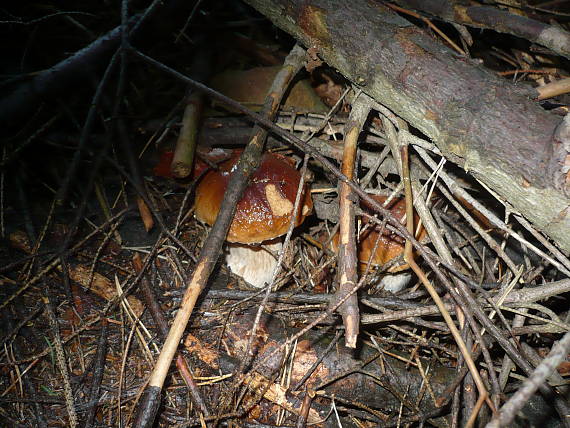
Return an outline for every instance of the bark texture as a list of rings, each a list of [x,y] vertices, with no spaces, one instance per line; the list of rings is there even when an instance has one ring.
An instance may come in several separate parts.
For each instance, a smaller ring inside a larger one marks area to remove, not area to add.
[[[536,91],[518,87],[486,70],[470,59],[461,57],[382,5],[360,0],[349,2],[338,0],[246,0],[254,7],[308,48],[315,47],[322,58],[366,93],[395,112],[434,141],[446,158],[460,165],[510,204],[564,249],[570,252],[570,220],[567,215],[570,201],[567,197],[568,186],[563,165],[568,152],[568,142],[560,138],[567,133],[556,131],[562,119],[546,112],[528,97]]]
[[[394,2],[405,8],[409,8],[441,18],[446,21],[481,28],[488,28],[500,32],[514,35],[542,45],[561,55],[570,58],[570,33],[555,25],[551,25],[492,6],[484,6],[465,4],[459,1],[451,0],[398,0]]]

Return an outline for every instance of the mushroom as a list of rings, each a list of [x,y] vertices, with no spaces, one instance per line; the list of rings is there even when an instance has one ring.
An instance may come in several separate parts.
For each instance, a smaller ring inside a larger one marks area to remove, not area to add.
[[[275,253],[282,249],[282,241],[280,237],[286,233],[293,216],[294,203],[301,175],[295,168],[292,160],[280,154],[267,153],[262,156],[260,166],[252,176],[251,181],[237,205],[235,214],[227,235],[226,262],[231,271],[240,276],[253,287],[262,288],[270,281],[277,260],[268,250]],[[218,170],[211,170],[204,175],[196,189],[195,204],[195,214],[197,219],[209,225],[213,224],[220,209],[223,197],[232,172],[242,151],[235,150],[229,159],[219,164]],[[312,210],[312,201],[309,192],[304,188],[300,208],[294,225],[299,226]],[[261,247],[262,242],[265,248]]]
[[[357,240],[359,265],[361,272],[365,269],[369,259],[372,266],[382,266],[404,254],[405,240],[397,234],[392,232],[385,227],[381,235],[380,234],[381,226],[363,218],[361,231]],[[407,286],[412,278],[412,274],[408,271],[409,265],[402,260],[401,262],[388,268],[386,272],[381,279],[379,284],[384,290],[395,293],[401,290]],[[406,210],[406,202],[404,197],[392,200],[387,207],[398,221],[403,222]],[[339,236],[337,232],[333,237],[331,241],[332,248],[337,252]],[[370,195],[373,199],[382,204],[387,200],[386,196],[378,195]],[[416,232],[416,239],[420,240],[424,238],[426,233],[424,228],[421,226],[419,232]],[[417,226],[419,223],[419,219],[416,215],[413,223]],[[377,241],[376,251],[373,253]],[[363,202],[364,208],[368,207]]]

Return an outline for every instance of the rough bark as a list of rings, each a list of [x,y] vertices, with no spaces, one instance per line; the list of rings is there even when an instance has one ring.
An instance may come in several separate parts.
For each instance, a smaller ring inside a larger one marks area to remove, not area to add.
[[[425,391],[425,384],[416,365],[410,365],[386,353],[377,359],[377,350],[364,343],[356,355],[347,347],[337,346],[329,347],[333,336],[323,330],[314,330],[308,332],[298,340],[291,366],[290,385],[299,386],[298,390],[307,389],[321,391],[338,400],[336,404],[357,403],[390,415],[390,419],[386,418],[380,426],[394,426],[398,421],[401,426],[423,419],[437,411],[430,394]],[[269,359],[265,358],[297,331],[283,327],[283,322],[272,315],[263,314],[254,342],[256,351],[255,362],[264,361],[256,372],[268,379],[275,379],[275,375],[283,365],[284,352],[276,352]],[[235,371],[243,355],[254,318],[254,311],[250,310],[234,314],[226,325],[222,339],[226,347],[218,355],[219,368],[224,374]],[[429,383],[435,397],[447,402],[446,388],[455,382],[456,371],[437,362],[430,363],[422,359],[424,369],[429,366]],[[527,426],[540,419],[542,424],[555,423],[555,412],[549,403],[536,394],[523,411],[525,418],[511,423],[511,427]],[[185,342],[190,349],[215,349],[217,339],[208,333],[218,326],[208,324],[203,326],[197,337],[190,336]],[[295,387],[290,387],[287,392],[294,393]],[[339,426],[336,422],[324,426]],[[359,407],[353,405],[350,413]],[[213,360],[202,359],[205,364]],[[342,426],[351,426],[343,421]],[[199,359],[201,354],[197,351],[196,355]],[[321,362],[315,367],[317,361]]]
[[[403,7],[409,8],[438,17],[446,21],[469,26],[488,29],[517,36],[542,45],[561,55],[570,58],[570,33],[555,25],[548,24],[523,16],[511,13],[507,10],[490,6],[468,5],[451,0],[398,0],[394,2]]]
[[[460,57],[382,5],[360,0],[351,2],[314,0],[309,3],[298,0],[246,0],[250,4],[307,47],[316,47],[321,57],[369,95],[392,110],[433,140],[445,156],[471,173],[556,242],[566,251],[570,251],[570,220],[567,215],[570,200],[566,196],[568,185],[563,167],[568,147],[564,132],[556,132],[561,120],[545,111],[528,97],[533,91],[515,86],[466,58]]]

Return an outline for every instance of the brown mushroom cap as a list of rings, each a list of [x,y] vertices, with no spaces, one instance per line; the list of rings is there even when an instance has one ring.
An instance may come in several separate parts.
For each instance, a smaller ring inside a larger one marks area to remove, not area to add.
[[[292,217],[295,198],[301,175],[294,167],[291,160],[281,154],[265,153],[263,157],[259,168],[253,175],[250,183],[237,205],[236,212],[228,233],[227,241],[238,243],[258,243],[281,236],[286,233]],[[211,170],[202,178],[196,190],[195,205],[195,215],[202,222],[212,225],[216,218],[233,169],[239,158],[241,151],[235,151],[230,159],[221,163],[218,170]],[[300,212],[296,220],[296,226],[302,223],[304,219],[312,210],[312,202],[310,194],[305,187]]]
[[[358,241],[358,258],[361,263],[367,263],[371,255],[378,239],[376,251],[371,260],[372,265],[383,265],[402,254],[405,246],[405,239],[385,228],[381,236],[380,235],[381,226],[372,224],[368,220],[363,219],[363,230],[360,234]],[[405,198],[396,198],[386,207],[401,223],[406,211],[406,203]],[[410,267],[406,264],[400,264],[387,269],[392,273],[404,270]],[[382,205],[388,197],[380,195],[369,195],[374,199]],[[333,238],[331,242],[335,252],[338,248],[338,232]],[[416,238],[420,240],[425,236],[425,229],[421,227],[419,234]],[[419,218],[416,213],[414,216],[414,223],[416,227],[419,223]],[[363,203],[363,209],[368,207]]]

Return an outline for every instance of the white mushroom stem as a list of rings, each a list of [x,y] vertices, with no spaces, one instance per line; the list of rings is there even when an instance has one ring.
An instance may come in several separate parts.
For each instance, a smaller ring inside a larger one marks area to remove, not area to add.
[[[269,251],[277,256],[282,247],[282,243],[279,238],[261,246],[253,246],[249,245],[232,243],[227,245],[226,263],[233,273],[241,277],[248,283],[254,287],[259,288],[265,287],[271,280],[274,269],[277,264],[277,260]],[[266,251],[263,247],[267,248]]]
[[[387,273],[381,278],[380,282],[380,286],[383,290],[391,292],[396,293],[400,291],[406,287],[410,282],[412,278],[412,274],[409,272],[400,272],[396,273]]]

